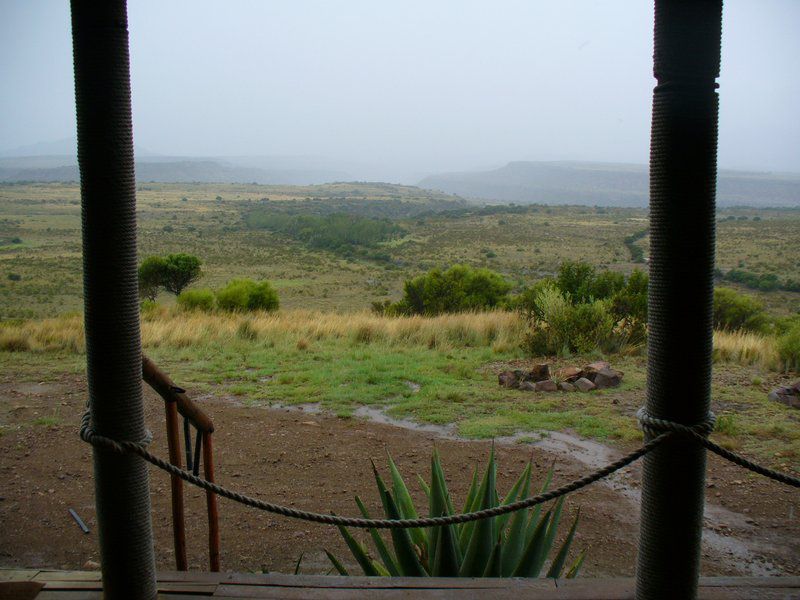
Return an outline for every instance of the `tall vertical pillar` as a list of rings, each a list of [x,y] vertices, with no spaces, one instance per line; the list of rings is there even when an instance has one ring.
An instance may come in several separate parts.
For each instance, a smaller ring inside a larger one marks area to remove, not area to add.
[[[690,425],[705,421],[710,408],[712,352],[712,324],[718,100],[716,91],[720,65],[722,0],[655,0],[654,73],[657,80],[653,100],[650,171],[650,253],[648,375],[646,409],[650,416]],[[685,438],[666,443],[645,457],[639,554],[636,576],[636,597],[642,600],[697,597],[704,501],[705,449]]]
[[[137,276],[135,191],[126,0],[71,0],[79,168],[81,177],[85,323],[88,389],[93,427],[98,434],[119,440],[142,441],[146,435],[143,412],[142,373]],[[106,598],[156,598],[156,588],[147,464],[139,458],[94,448],[94,479],[104,593]]]

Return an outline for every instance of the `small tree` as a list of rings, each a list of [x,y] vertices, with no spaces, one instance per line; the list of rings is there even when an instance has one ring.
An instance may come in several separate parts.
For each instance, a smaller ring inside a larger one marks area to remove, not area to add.
[[[166,265],[164,258],[157,256],[152,256],[145,259],[140,266],[138,270],[139,291],[140,297],[144,298],[151,301],[155,301],[160,289],[163,285],[163,281]]]
[[[166,255],[162,283],[164,288],[177,296],[187,287],[201,277],[201,262],[199,258],[195,256],[183,253]]]

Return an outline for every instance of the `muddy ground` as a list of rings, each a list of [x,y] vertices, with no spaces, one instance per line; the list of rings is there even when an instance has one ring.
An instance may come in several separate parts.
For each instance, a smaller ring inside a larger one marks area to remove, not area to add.
[[[440,447],[450,487],[459,503],[464,496],[474,464],[486,458],[490,442],[458,440],[436,429],[420,431],[368,420],[381,415],[362,413],[365,418],[341,419],[313,412],[249,408],[209,396],[201,402],[216,424],[215,449],[218,482],[255,497],[305,509],[356,515],[355,493],[365,499],[375,515],[380,512],[368,458],[385,466],[384,448],[389,448],[415,493],[414,473],[427,474],[432,445]],[[41,384],[13,384],[8,373],[0,381],[0,423],[4,424],[0,448],[0,565],[10,567],[96,568],[98,556],[90,448],[78,439],[77,430],[86,395],[84,380],[71,374]],[[733,575],[800,574],[800,493],[755,476],[710,456],[702,570],[703,575]],[[335,529],[276,517],[220,500],[222,570],[291,572],[302,552],[302,573],[325,573],[331,568],[321,549],[327,548],[353,564]],[[632,575],[637,547],[640,465],[636,465],[609,480],[572,495],[568,502],[569,515],[581,505],[582,517],[575,548],[590,547],[583,575]],[[555,485],[589,472],[593,464],[615,457],[634,446],[609,448],[582,442],[567,434],[547,437],[539,445],[504,439],[498,442],[498,488],[504,494],[531,456],[541,475],[555,459]],[[174,569],[168,479],[162,472],[150,469],[157,567]],[[187,488],[187,531],[190,568],[207,569],[205,502],[202,491]],[[167,457],[162,403],[149,389],[146,394],[146,419],[154,434],[153,451]],[[70,516],[67,509],[74,508],[92,530],[84,535]],[[35,424],[36,420],[53,415],[56,406],[59,424]]]

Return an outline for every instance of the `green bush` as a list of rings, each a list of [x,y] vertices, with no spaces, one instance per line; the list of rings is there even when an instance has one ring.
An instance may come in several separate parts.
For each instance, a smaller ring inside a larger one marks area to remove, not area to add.
[[[530,355],[550,355],[579,353],[583,354],[598,350],[610,351],[618,349],[615,338],[615,321],[611,313],[608,300],[599,300],[573,305],[559,289],[551,286],[540,290],[534,301],[535,308],[528,333],[524,336],[523,349]]]
[[[786,333],[779,337],[777,346],[780,359],[786,371],[792,370],[800,372],[800,325],[796,325]]]
[[[763,304],[758,300],[729,288],[716,288],[714,292],[713,307],[713,323],[715,329],[756,331],[754,332],[766,332],[769,328],[769,319],[764,310]]]
[[[563,537],[557,535],[564,504],[563,497],[544,512],[541,506],[472,522],[431,528],[395,529],[390,530],[391,547],[376,529],[368,531],[378,557],[371,556],[365,547],[344,527],[338,527],[342,537],[364,574],[368,576],[443,577],[539,577],[558,537],[564,540],[552,557],[546,576],[552,578],[572,578],[578,575],[587,550],[580,551],[569,566],[567,560],[579,521],[580,511],[576,513],[569,530]],[[531,490],[532,463],[528,463],[509,493],[503,499],[496,488],[496,466],[493,447],[485,472],[480,482],[476,467],[462,512],[471,512],[495,507],[529,497]],[[415,519],[418,514],[403,478],[390,456],[391,487],[387,485],[373,465],[374,475],[386,519]],[[431,479],[429,484],[419,479],[428,499],[430,517],[448,516],[456,513],[437,450],[434,448],[431,464]],[[333,554],[324,550],[339,575],[349,576],[349,572]],[[363,501],[357,495],[355,501],[363,517],[369,519],[370,515]],[[553,475],[552,468],[543,482],[542,493],[548,488]]]
[[[572,302],[576,304],[586,302],[592,298],[593,286],[596,277],[595,272],[595,268],[591,265],[582,261],[566,261],[561,264],[557,278],[557,285],[561,292]]]
[[[218,291],[217,296],[218,305],[222,310],[235,311],[263,310],[270,311],[278,309],[279,305],[278,295],[268,281],[258,283],[249,279],[232,280],[222,289]]]
[[[558,278],[540,280],[517,296],[509,305],[523,313],[530,327],[524,339],[523,349],[531,355],[547,355],[591,352],[597,350],[612,352],[642,345],[646,339],[648,276],[637,269],[626,279],[624,275],[610,271],[595,272],[594,268],[584,262],[565,262],[560,268]]]
[[[178,306],[186,310],[199,310],[208,312],[213,310],[215,306],[215,297],[213,292],[209,289],[192,289],[185,290],[178,296],[177,300]]]
[[[487,269],[476,269],[463,265],[455,265],[444,271],[435,269],[404,283],[404,296],[396,305],[392,305],[386,312],[390,313],[432,315],[490,309],[501,306],[506,300],[512,286],[499,274]]]

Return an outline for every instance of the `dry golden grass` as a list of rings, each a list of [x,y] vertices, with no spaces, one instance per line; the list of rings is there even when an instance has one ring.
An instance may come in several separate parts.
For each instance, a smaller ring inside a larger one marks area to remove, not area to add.
[[[431,348],[490,347],[498,353],[512,352],[519,347],[525,328],[524,321],[517,313],[500,311],[443,315],[435,317],[385,317],[366,312],[340,313],[297,309],[266,313],[217,313],[188,312],[159,306],[142,314],[142,341],[145,348],[165,347],[180,348],[213,344],[223,345],[239,341],[288,344],[303,349],[314,341],[341,340],[365,344],[378,343],[390,346],[422,346]],[[83,352],[85,346],[82,318],[77,315],[3,325],[0,329],[0,351],[56,351]],[[775,339],[752,333],[716,331],[714,335],[714,361],[747,365],[757,365],[767,369],[780,369],[780,364]]]
[[[775,338],[742,331],[715,331],[713,344],[714,348],[714,362],[726,362],[744,365],[757,365],[767,369],[778,369],[780,364]]]
[[[273,313],[214,313],[186,312],[160,307],[142,314],[142,339],[144,347],[185,347],[228,343],[240,340],[271,342],[288,342],[300,348],[312,341],[327,340],[348,340],[359,343],[379,343],[402,346],[423,346],[440,348],[474,346],[489,346],[500,353],[519,348],[524,323],[516,313],[506,312],[465,313],[432,317],[383,317],[368,312],[340,313],[305,310],[290,310]],[[65,351],[81,352],[85,347],[81,317],[62,317],[3,326],[0,330],[0,350],[15,351]]]

